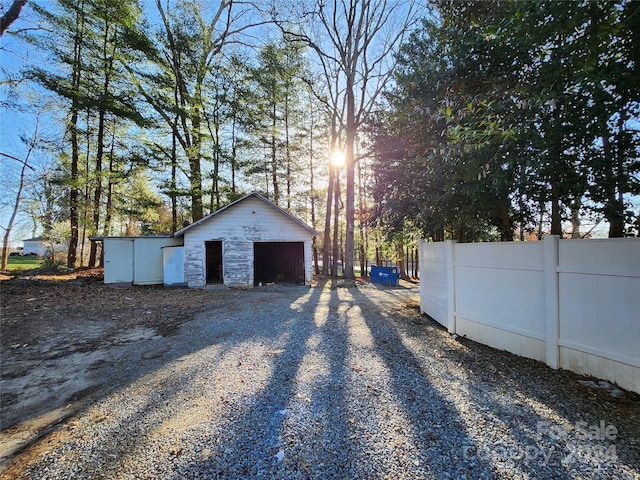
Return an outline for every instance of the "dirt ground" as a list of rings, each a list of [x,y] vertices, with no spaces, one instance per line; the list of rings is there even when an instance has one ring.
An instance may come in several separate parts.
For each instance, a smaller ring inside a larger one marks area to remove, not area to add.
[[[127,362],[150,362],[166,353],[167,342],[153,341],[171,336],[181,324],[194,318],[199,313],[213,309],[233,293],[230,289],[206,290],[132,286],[114,288],[103,285],[101,269],[87,269],[63,273],[28,272],[16,277],[0,274],[0,393],[0,467],[11,457],[46,433],[48,428],[75,413],[94,393],[122,379],[127,373]]]
[[[181,325],[194,319],[198,314],[218,309],[232,314],[244,306],[246,296],[238,296],[238,292],[222,286],[204,289],[166,288],[159,286],[104,286],[102,269],[79,269],[73,272],[27,271],[16,276],[0,274],[0,472],[7,462],[46,434],[52,427],[75,414],[98,395],[153,368],[154,362],[171,355],[172,342]]]

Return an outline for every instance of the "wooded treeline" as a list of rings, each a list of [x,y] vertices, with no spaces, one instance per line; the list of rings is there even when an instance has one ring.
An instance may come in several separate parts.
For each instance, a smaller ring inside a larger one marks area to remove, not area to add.
[[[604,219],[609,225],[609,237],[640,234],[638,195],[640,191],[639,133],[640,93],[640,2],[618,1],[545,2],[539,1],[468,2],[435,1],[433,10],[401,50],[394,88],[387,92],[385,109],[371,121],[371,133],[374,138],[376,219],[391,231],[414,227],[433,240],[451,238],[462,241],[523,239],[548,233],[578,238],[590,232],[580,228],[585,218],[592,224]]]
[[[427,8],[409,0],[348,2],[311,0],[292,3],[269,0],[251,2],[188,0],[61,0],[18,2],[30,13],[32,28],[21,29],[14,18],[1,40],[11,36],[37,50],[38,63],[26,59],[18,76],[2,75],[4,112],[34,110],[57,126],[35,136],[23,135],[35,172],[22,168],[20,188],[23,209],[48,238],[69,240],[68,266],[96,265],[101,259],[89,236],[171,233],[249,192],[258,191],[324,233],[315,247],[323,256],[323,274],[337,273],[340,258],[345,277],[354,278],[354,264],[394,258],[407,275],[406,263],[417,269],[416,246],[419,237],[465,241],[526,239],[549,233],[582,236],[581,224],[607,221],[610,237],[639,234],[637,196],[640,192],[638,66],[640,21],[639,2],[432,1]],[[345,152],[345,168],[329,165],[332,150]],[[35,144],[46,161],[33,161]]]
[[[50,91],[64,125],[63,136],[40,140],[54,159],[32,184],[44,192],[30,196],[27,208],[48,237],[65,237],[69,242],[68,266],[77,265],[76,252],[82,257],[89,250],[88,266],[99,262],[95,243],[88,244],[89,235],[170,233],[253,190],[259,190],[276,203],[304,217],[312,217],[320,197],[312,181],[328,168],[328,152],[322,141],[328,114],[309,91],[310,71],[302,47],[273,36],[252,49],[239,45],[248,33],[266,23],[253,7],[237,7],[230,1],[222,2],[212,10],[200,2],[183,1],[146,3],[146,17],[138,3],[113,0],[62,0],[29,4],[37,14],[41,26],[20,36],[37,47],[47,60],[37,65],[26,65],[23,76]],[[61,221],[71,227],[58,234],[53,227]]]
[[[316,241],[324,253],[323,273],[337,273],[340,258],[345,276],[353,277],[354,253],[357,249],[365,266],[368,253],[365,205],[364,165],[357,165],[355,142],[362,124],[392,72],[393,55],[413,18],[413,1],[305,2],[207,2],[200,0],[164,0],[122,2],[115,0],[63,0],[40,2],[33,0],[26,5],[35,15],[36,27],[9,33],[36,47],[44,62],[26,62],[18,87],[31,80],[48,113],[56,109],[53,120],[60,120],[58,135],[40,139],[53,160],[33,185],[50,185],[40,196],[29,196],[29,214],[52,241],[63,237],[69,241],[68,266],[100,262],[96,245],[87,241],[91,235],[170,233],[251,191],[258,191],[320,230],[325,217],[325,235]],[[338,181],[339,169],[328,164],[332,150],[346,151],[345,173]],[[51,94],[43,97],[42,87]]]

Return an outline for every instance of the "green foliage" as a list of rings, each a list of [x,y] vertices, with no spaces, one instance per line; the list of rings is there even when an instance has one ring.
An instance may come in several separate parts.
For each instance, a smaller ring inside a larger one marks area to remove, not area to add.
[[[256,64],[247,69],[248,88],[244,93],[246,108],[242,123],[246,136],[256,139],[253,143],[255,151],[254,161],[249,162],[245,167],[248,174],[268,176],[270,181],[266,186],[271,192],[270,196],[277,205],[284,196],[287,201],[287,209],[291,207],[292,192],[291,185],[302,166],[297,160],[303,152],[302,139],[305,137],[301,127],[304,123],[304,96],[307,69],[303,56],[303,49],[298,45],[287,42],[281,43],[267,43],[259,51]],[[282,188],[284,182],[286,189]]]
[[[392,229],[402,228],[404,220],[412,218],[425,234],[437,240],[450,236],[463,241],[489,239],[497,232],[502,240],[512,240],[516,222],[523,232],[534,229],[533,220],[551,204],[552,233],[558,233],[567,210],[588,206],[592,212],[604,214],[611,226],[610,236],[623,236],[624,226],[634,223],[627,209],[629,196],[640,194],[638,116],[640,110],[637,80],[637,48],[633,46],[636,5],[631,2],[441,2],[436,2],[438,8],[402,49],[396,87],[387,93],[388,109],[370,124],[376,145],[376,220]]]

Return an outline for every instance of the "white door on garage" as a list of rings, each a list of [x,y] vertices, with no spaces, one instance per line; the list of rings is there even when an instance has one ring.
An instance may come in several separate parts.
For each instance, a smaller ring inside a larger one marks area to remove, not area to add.
[[[103,239],[105,256],[104,257],[105,266],[104,271],[104,283],[132,283],[134,279],[134,256],[133,239],[109,238]]]

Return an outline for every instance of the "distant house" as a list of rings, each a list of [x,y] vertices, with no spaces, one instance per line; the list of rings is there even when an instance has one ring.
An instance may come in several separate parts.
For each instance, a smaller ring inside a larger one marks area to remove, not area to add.
[[[56,243],[52,242],[52,240],[44,236],[39,236],[32,238],[23,240],[23,248],[21,254],[24,255],[36,255],[39,257],[44,257],[48,254],[50,254],[52,249],[54,253],[67,252],[68,247],[66,242]]]
[[[36,237],[22,240],[23,246],[22,255],[36,255],[40,257],[44,257],[46,253],[47,249],[48,241],[45,237],[40,236]]]
[[[183,228],[170,236],[140,237],[92,237],[92,241],[102,241],[104,250],[104,283],[119,283],[181,285],[192,287],[201,287],[214,284],[223,284],[229,286],[252,286],[273,282],[307,284],[312,281],[312,240],[320,233],[257,193],[252,193]]]

